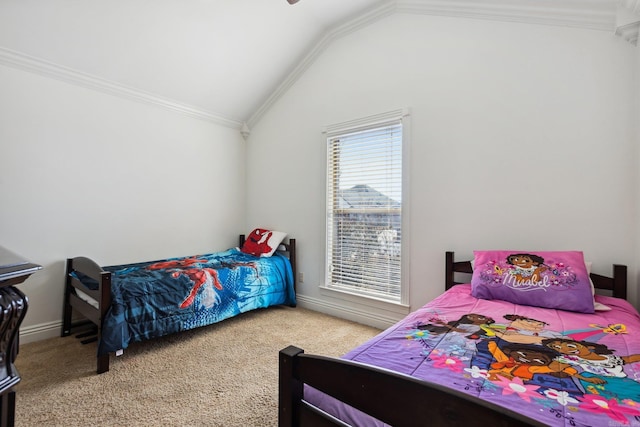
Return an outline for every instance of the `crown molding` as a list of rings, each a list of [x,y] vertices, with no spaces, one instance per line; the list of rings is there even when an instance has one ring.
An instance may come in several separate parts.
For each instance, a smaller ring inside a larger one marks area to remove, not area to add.
[[[617,10],[614,33],[635,46],[637,46],[640,30],[640,0],[624,0],[619,3]]]
[[[523,0],[507,2],[496,0],[479,0],[475,1],[463,0],[448,1],[444,0],[397,0],[398,11],[406,13],[447,16],[480,19],[571,27],[610,31],[615,15],[614,8],[601,6],[600,3],[590,6],[584,3],[579,5],[566,0],[551,2],[544,2],[528,0]]]
[[[243,122],[222,117],[197,108],[166,99],[98,77],[15,51],[0,47],[0,64],[48,77],[78,86],[98,91],[129,100],[153,105],[194,118],[214,123],[219,125],[240,130]]]
[[[0,64],[45,76],[126,99],[153,105],[194,118],[239,130],[245,138],[249,135],[248,129],[253,127],[270,108],[303,74],[332,42],[384,18],[397,13],[444,16],[584,28],[595,30],[610,31],[635,45],[640,31],[640,0],[618,0],[618,17],[614,6],[610,8],[604,1],[577,2],[570,0],[553,0],[547,1],[529,0],[383,0],[377,5],[330,28],[316,41],[310,51],[300,59],[274,91],[261,104],[245,123],[151,94],[41,59],[0,47]],[[620,9],[628,18],[620,20]]]
[[[635,46],[637,46],[638,41],[640,32],[640,19],[639,21],[620,26],[615,29],[615,35],[619,36],[628,42]]]
[[[625,8],[632,13],[638,15],[640,15],[640,0],[619,0],[620,5]]]
[[[240,132],[245,141],[246,140],[247,140],[251,133],[251,131],[248,126],[246,122],[244,122],[241,127]]]
[[[509,1],[491,0],[385,0],[364,13],[330,28],[314,45],[307,55],[300,60],[283,81],[250,117],[247,122],[252,128],[277,100],[287,91],[333,41],[380,20],[396,13],[433,15],[537,24],[582,28],[603,31],[613,31],[616,15],[615,7],[603,2],[591,2],[591,7],[584,3],[577,4],[569,0],[556,0],[548,2],[534,0]],[[622,0],[637,8],[640,0]]]

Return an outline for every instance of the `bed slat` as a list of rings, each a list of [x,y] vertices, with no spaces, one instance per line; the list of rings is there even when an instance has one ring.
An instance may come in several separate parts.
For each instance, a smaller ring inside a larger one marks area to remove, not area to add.
[[[69,301],[72,307],[84,316],[93,323],[97,325],[100,320],[99,315],[95,307],[94,307],[74,294],[69,295]]]
[[[97,301],[100,297],[100,294],[98,290],[93,290],[88,288],[84,285],[76,278],[71,276],[69,279],[70,281],[71,286],[79,290]]]
[[[464,283],[468,283],[471,281],[461,282],[455,280],[455,273],[473,274],[472,266],[470,261],[466,261],[454,262],[454,252],[449,251],[445,253],[446,258],[445,267],[445,289],[447,290],[455,285]]]
[[[302,401],[300,408],[300,421],[298,425],[318,427],[352,427],[347,424],[325,412],[311,405],[304,401]]]

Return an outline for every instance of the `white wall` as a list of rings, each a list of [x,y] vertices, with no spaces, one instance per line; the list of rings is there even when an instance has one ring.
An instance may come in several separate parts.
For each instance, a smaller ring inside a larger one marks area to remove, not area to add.
[[[412,109],[411,150],[410,228],[403,235],[410,240],[410,281],[411,309],[415,309],[441,293],[444,287],[444,251],[453,249],[461,260],[469,258],[474,249],[583,250],[596,272],[610,274],[612,262],[630,265],[630,301],[637,303],[636,272],[637,201],[637,135],[633,135],[634,107],[633,76],[640,69],[633,46],[610,33],[592,30],[455,18],[396,14],[334,41],[318,59],[254,126],[247,147],[247,208],[249,225],[264,221],[297,237],[299,245],[299,266],[306,280],[298,288],[301,304],[373,324],[387,323],[400,316],[402,311],[355,301],[347,303],[317,288],[324,280],[324,247],[325,141],[321,132],[324,126],[404,107]]]
[[[636,114],[635,123],[635,142],[637,165],[640,165],[640,73],[636,71],[635,78],[635,90],[636,96],[635,101],[635,110]],[[640,264],[639,260],[640,256],[640,224],[636,223],[636,241],[634,261],[636,265],[636,278],[638,282],[638,287],[640,287]],[[636,167],[636,186],[635,190],[636,198],[636,217],[640,217],[640,170],[639,172],[640,167]],[[636,70],[640,70],[640,46],[635,48],[636,58]],[[640,299],[640,294],[637,298]]]
[[[104,265],[142,261],[225,249],[237,244],[237,234],[243,231],[244,191],[245,185],[243,167],[245,144],[237,130],[189,117],[154,106],[128,100],[0,65],[0,244],[45,267],[20,286],[29,298],[28,314],[21,328],[22,339],[28,341],[59,333],[62,315],[64,263],[66,258],[80,255],[89,256]]]

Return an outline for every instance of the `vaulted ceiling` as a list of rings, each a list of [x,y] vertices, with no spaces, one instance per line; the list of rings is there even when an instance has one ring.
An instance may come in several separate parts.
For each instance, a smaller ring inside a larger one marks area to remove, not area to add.
[[[204,119],[239,128],[245,123],[254,124],[270,105],[333,39],[393,13],[414,13],[484,18],[582,27],[618,33],[632,43],[637,41],[640,0],[412,0],[301,0],[292,6],[285,0],[112,0],[103,2],[71,0],[1,0],[0,5],[0,63],[143,101],[156,103]]]

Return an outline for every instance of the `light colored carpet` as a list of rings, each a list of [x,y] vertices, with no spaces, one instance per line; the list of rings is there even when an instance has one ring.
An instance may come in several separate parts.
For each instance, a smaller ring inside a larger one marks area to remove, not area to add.
[[[274,307],[244,314],[214,325],[130,346],[122,357],[111,356],[110,372],[99,375],[95,373],[95,344],[82,345],[76,337],[55,338],[22,345],[15,363],[23,380],[17,385],[16,426],[267,426],[277,426],[278,351],[290,344],[303,348],[306,352],[338,357],[379,333],[377,329],[300,308]]]

